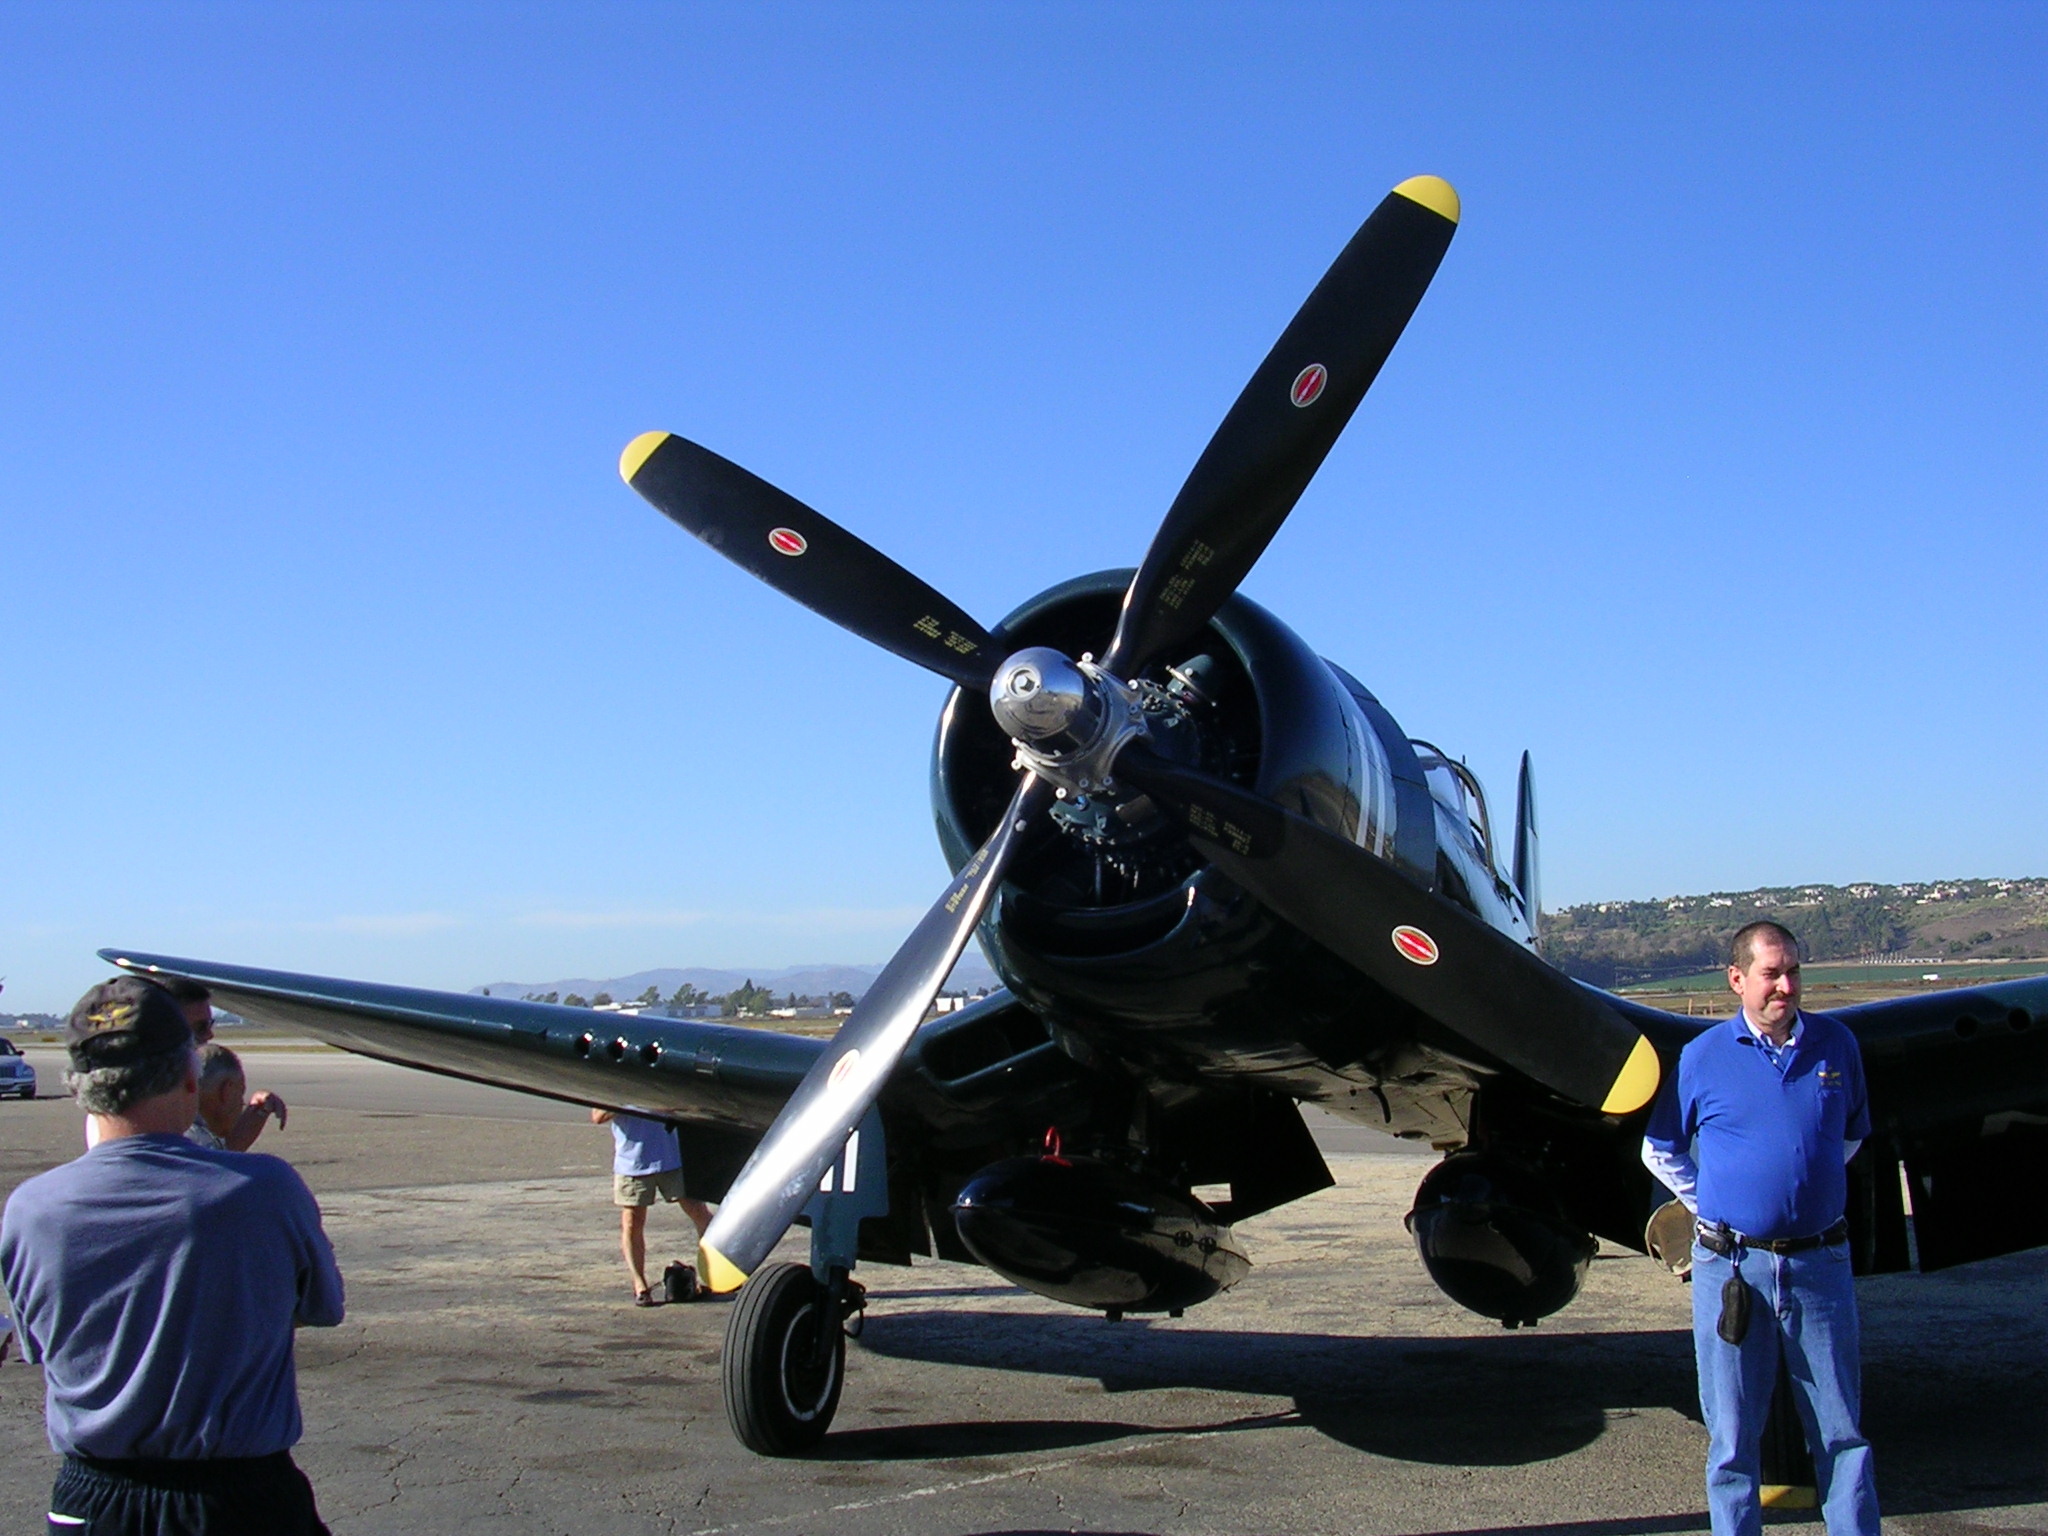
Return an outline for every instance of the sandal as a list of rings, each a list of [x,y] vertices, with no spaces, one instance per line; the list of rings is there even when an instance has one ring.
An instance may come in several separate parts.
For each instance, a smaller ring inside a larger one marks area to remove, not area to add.
[[[635,1307],[652,1307],[658,1304],[650,1289],[643,1289],[635,1291],[634,1303]]]

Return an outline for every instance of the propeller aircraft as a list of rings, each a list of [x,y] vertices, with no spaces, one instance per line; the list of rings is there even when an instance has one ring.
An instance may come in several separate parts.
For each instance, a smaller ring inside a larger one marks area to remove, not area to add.
[[[843,1390],[845,1339],[866,1305],[856,1266],[931,1256],[979,1264],[1036,1293],[1107,1314],[1184,1311],[1243,1279],[1250,1266],[1233,1225],[1333,1182],[1298,1107],[1305,1102],[1441,1151],[1407,1221],[1429,1275],[1454,1301],[1511,1327],[1540,1320],[1573,1299],[1600,1237],[1640,1250],[1659,1193],[1637,1157],[1647,1106],[1698,1022],[1575,983],[1540,957],[1536,799],[1525,754],[1510,839],[1499,840],[1480,782],[1452,755],[1408,736],[1367,688],[1237,591],[1378,375],[1458,231],[1460,200],[1444,180],[1424,175],[1395,186],[1337,257],[1227,413],[1134,569],[1082,575],[1027,600],[991,629],[848,530],[711,450],[662,431],[634,438],[619,463],[624,481],[669,518],[782,593],[952,684],[934,746],[931,799],[953,877],[830,1042],[749,1028],[338,980],[115,950],[101,952],[124,969],[200,980],[229,1008],[388,1061],[583,1103],[663,1116],[679,1128],[690,1194],[719,1204],[699,1255],[708,1286],[737,1293],[721,1367],[728,1417],[740,1441],[763,1455],[803,1454],[826,1434]],[[1852,1223],[1858,1272],[1943,1267],[2048,1242],[2048,977],[1865,1005],[1842,1012],[1866,1053],[1876,1130],[1853,1165]],[[1005,986],[972,1006],[926,1020],[952,965],[977,937]],[[811,1227],[809,1264],[770,1262],[798,1221]]]

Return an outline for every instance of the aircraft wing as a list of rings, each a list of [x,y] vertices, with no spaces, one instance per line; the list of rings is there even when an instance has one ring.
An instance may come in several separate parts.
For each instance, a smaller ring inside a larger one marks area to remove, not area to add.
[[[2048,975],[1982,986],[1936,991],[1826,1011],[1856,1034],[1864,1060],[1873,1132],[1850,1165],[1849,1219],[1856,1273],[1936,1270],[2048,1244],[2048,1022]],[[1658,1012],[1635,1001],[1606,994],[1608,1003],[1653,1040],[1667,1061],[1708,1022]],[[1621,1130],[1631,1152],[1640,1127],[1633,1118]]]
[[[205,984],[222,1007],[257,1022],[285,1027],[374,1059],[574,1103],[653,1114],[677,1124],[691,1194],[718,1201],[828,1041],[763,1029],[337,979],[106,948],[100,955],[119,968],[146,977],[184,977]],[[961,1176],[1068,1113],[1084,1094],[1075,1066],[1052,1045],[1034,1014],[1005,990],[922,1027],[882,1097],[893,1168],[905,1173],[955,1164]],[[922,1216],[915,1200],[904,1200],[911,1244]]]
[[[1932,1270],[2048,1244],[2048,1033],[2048,976],[1892,999],[1831,1011],[1857,1035],[1864,1057],[1873,1124],[1872,1141],[1852,1166],[1867,1165],[1851,1196],[1868,1202],[1863,1215],[1879,1246],[1872,1267]],[[1911,1246],[1899,1200],[1898,1168],[1902,1163],[1911,1198]]]
[[[205,984],[222,1007],[257,1022],[292,1029],[361,1055],[424,1070],[582,1104],[654,1114],[676,1121],[695,1188],[722,1190],[826,1044],[823,1040],[703,1021],[628,1015],[473,994],[459,994],[108,949],[100,955],[120,968],[145,977],[180,976]]]
[[[354,1052],[386,1061],[578,1103],[646,1111],[679,1120],[763,1130],[824,1047],[822,1040],[709,1022],[628,1015],[509,999],[335,979],[109,949],[100,954],[120,968],[143,976],[174,975],[204,983],[224,1008],[257,1022],[291,1028]]]

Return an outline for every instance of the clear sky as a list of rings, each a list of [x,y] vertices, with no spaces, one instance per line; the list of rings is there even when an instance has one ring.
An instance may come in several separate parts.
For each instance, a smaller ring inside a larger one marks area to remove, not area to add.
[[[1519,752],[1536,756],[1550,903],[1781,883],[2048,873],[2043,597],[2048,558],[2048,6],[1514,5],[94,5],[0,6],[0,967],[14,1008],[60,1010],[103,971],[102,944],[446,987],[678,965],[882,960],[946,878],[927,811],[926,756],[944,685],[794,607],[677,531],[618,482],[618,449],[647,427],[675,429],[749,466],[894,555],[987,621],[1069,573],[1134,561],[1224,409],[1326,265],[1391,184],[1430,171],[1461,190],[1463,227],[1401,347],[1246,590],[1370,684],[1408,730],[1468,756],[1507,818]]]

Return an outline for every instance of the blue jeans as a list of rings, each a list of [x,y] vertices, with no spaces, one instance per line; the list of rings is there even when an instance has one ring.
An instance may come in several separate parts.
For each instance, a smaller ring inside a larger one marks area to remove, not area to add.
[[[1828,1536],[1880,1536],[1871,1451],[1860,1431],[1860,1338],[1847,1242],[1785,1255],[1745,1248],[1735,1260],[1694,1244],[1692,1280],[1695,1349],[1703,1417],[1710,1436],[1706,1481],[1713,1536],[1761,1536],[1760,1442],[1783,1350],[1798,1412],[1813,1454],[1819,1496]],[[1723,1286],[1738,1265],[1753,1294],[1747,1333],[1740,1348],[1727,1344],[1717,1333]]]

